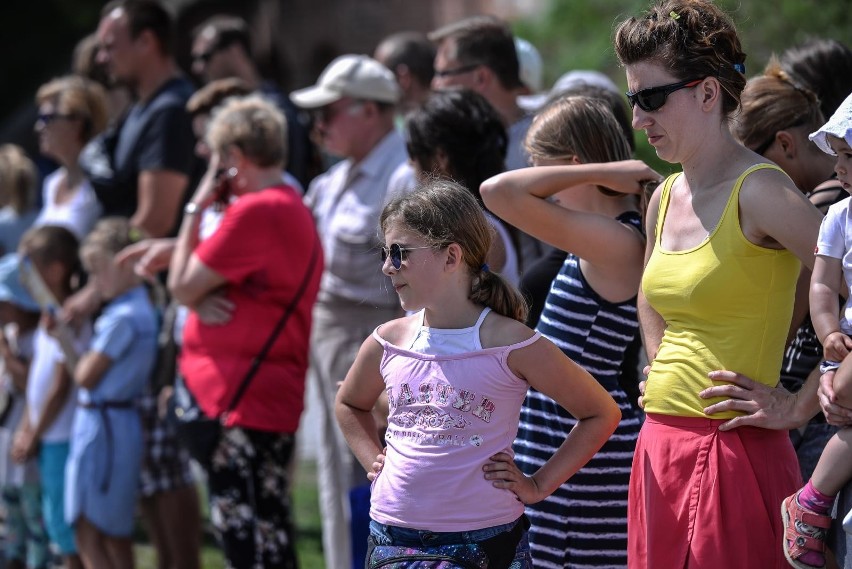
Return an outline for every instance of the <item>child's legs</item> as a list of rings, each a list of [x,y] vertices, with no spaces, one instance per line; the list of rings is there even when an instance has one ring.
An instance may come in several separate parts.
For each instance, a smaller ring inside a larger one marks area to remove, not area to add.
[[[102,534],[103,545],[112,567],[116,569],[134,569],[133,543],[132,538],[128,537],[121,537],[109,536]]]
[[[84,566],[88,569],[108,569],[113,566],[105,544],[104,535],[92,524],[84,517],[82,516],[76,520],[74,527],[76,539],[79,550],[79,555]]]
[[[75,553],[71,554],[63,555],[62,560],[62,565],[63,569],[86,569],[79,555]]]
[[[42,512],[42,494],[40,485],[36,483],[23,484],[20,490],[20,503],[24,522],[26,527],[27,567],[32,568],[46,567],[50,558],[49,545],[49,540],[45,529]]]
[[[171,490],[159,492],[140,500],[141,510],[150,536],[158,555],[158,569],[198,569],[200,565],[199,553],[201,532],[199,497],[194,483]]]
[[[65,466],[69,452],[69,443],[43,443],[39,451],[39,469],[42,482],[42,513],[47,533],[51,541],[57,545],[63,557],[76,554],[76,548],[74,540],[74,533],[70,526],[66,523],[64,513],[64,490]]]
[[[4,552],[4,557],[8,568],[23,567],[26,554],[26,528],[21,501],[21,488],[17,486],[5,486],[2,491],[3,504],[6,511],[6,530]]]
[[[159,417],[156,397],[149,396],[142,399],[140,408],[145,444],[141,476],[139,504],[144,524],[157,554],[157,569],[198,569],[200,565],[200,552],[202,531],[199,498],[195,481],[190,469],[188,454],[179,446],[173,426]]]
[[[23,568],[26,556],[27,529],[21,502],[21,486],[4,486],[3,491],[3,506],[6,510],[6,527],[5,544],[3,552],[7,567],[11,569]]]
[[[828,442],[814,471],[811,481],[812,485],[820,492],[829,496],[835,496],[852,477],[852,428],[844,428],[837,432]]]

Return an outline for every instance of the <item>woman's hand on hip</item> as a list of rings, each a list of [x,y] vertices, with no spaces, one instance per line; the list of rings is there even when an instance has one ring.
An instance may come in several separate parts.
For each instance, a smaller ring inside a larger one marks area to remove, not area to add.
[[[746,413],[722,424],[719,429],[724,431],[743,426],[754,426],[763,428],[788,430],[799,426],[794,412],[796,396],[780,386],[772,388],[733,371],[717,370],[708,374],[712,380],[727,382],[727,384],[712,386],[700,392],[699,396],[705,399],[724,397],[728,399],[709,406],[704,409],[705,414],[712,417],[713,414],[729,411]]]
[[[650,364],[644,367],[642,371],[646,379],[640,381],[638,385],[639,393],[638,404],[640,408],[644,410],[645,406],[644,399],[647,381],[647,376],[649,375],[651,367]]]

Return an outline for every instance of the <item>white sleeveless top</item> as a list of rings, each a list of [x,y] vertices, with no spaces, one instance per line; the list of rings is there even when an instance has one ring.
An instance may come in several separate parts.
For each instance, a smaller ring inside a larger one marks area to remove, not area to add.
[[[472,327],[456,329],[444,329],[432,328],[424,325],[425,311],[420,312],[421,325],[417,334],[407,349],[414,352],[432,355],[453,355],[482,350],[480,338],[480,331],[482,323],[491,309],[486,306],[481,312],[476,322]]]

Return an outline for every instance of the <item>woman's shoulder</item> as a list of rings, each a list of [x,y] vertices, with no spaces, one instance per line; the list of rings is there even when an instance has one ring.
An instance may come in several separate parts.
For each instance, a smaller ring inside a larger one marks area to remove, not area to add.
[[[805,205],[808,201],[804,194],[798,189],[790,177],[774,163],[760,162],[743,169],[739,176],[735,179],[734,186],[740,183],[740,203],[746,206],[750,204],[764,207],[781,202],[781,198],[785,197]]]
[[[259,191],[246,193],[237,200],[235,204],[241,204],[245,207],[265,207],[273,204],[282,207],[291,207],[295,205],[303,205],[302,199],[294,188],[283,183],[280,185],[267,187]]]
[[[311,224],[313,219],[310,212],[294,189],[288,186],[282,185],[266,188],[257,192],[251,192],[242,196],[229,206],[226,212],[231,218],[249,219],[256,223],[272,222],[279,230],[296,229],[302,229],[305,224]],[[287,218],[285,222],[281,222],[283,218]]]
[[[480,331],[480,341],[483,348],[492,348],[497,347],[510,346],[524,342],[534,337],[537,333],[523,323],[511,318],[496,313],[492,310],[486,317],[482,324]]]

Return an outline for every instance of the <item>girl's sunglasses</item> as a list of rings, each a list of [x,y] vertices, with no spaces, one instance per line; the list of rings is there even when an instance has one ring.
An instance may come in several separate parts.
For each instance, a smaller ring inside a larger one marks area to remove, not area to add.
[[[415,247],[403,247],[396,243],[392,243],[387,247],[381,247],[381,257],[383,264],[389,255],[394,270],[400,270],[403,262],[406,258],[407,252],[419,249],[431,249],[431,246]]]
[[[626,95],[631,106],[631,108],[637,105],[645,112],[651,112],[660,109],[665,103],[669,94],[685,88],[691,88],[696,86],[704,80],[702,79],[693,79],[666,85],[644,89],[635,93],[627,92]]]

